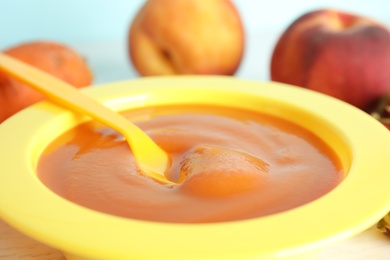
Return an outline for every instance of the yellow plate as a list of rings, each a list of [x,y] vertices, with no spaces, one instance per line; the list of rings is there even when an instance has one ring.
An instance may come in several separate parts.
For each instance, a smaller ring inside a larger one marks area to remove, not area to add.
[[[291,210],[257,219],[211,224],[171,224],[127,219],[97,212],[72,203],[53,193],[40,182],[36,175],[36,166],[40,155],[47,145],[65,131],[87,120],[85,116],[75,115],[48,102],[42,102],[19,113],[0,125],[0,217],[24,233],[40,241],[63,251],[69,259],[255,259],[272,259],[293,258],[302,259],[323,246],[357,234],[374,224],[390,210],[390,163],[388,150],[390,146],[390,135],[387,129],[367,114],[345,103],[330,97],[297,87],[274,83],[265,83],[241,80],[228,77],[182,76],[178,77],[153,77],[109,84],[82,90],[117,111],[141,107],[168,104],[210,104],[249,109],[277,116],[294,122],[312,131],[327,142],[336,152],[341,160],[347,176],[334,190],[316,200]]]

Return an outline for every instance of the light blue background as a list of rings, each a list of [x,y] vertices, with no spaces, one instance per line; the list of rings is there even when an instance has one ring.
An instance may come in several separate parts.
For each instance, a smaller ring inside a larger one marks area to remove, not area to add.
[[[127,32],[133,17],[144,2],[143,0],[15,0],[0,0],[0,50],[26,41],[41,40],[50,40],[62,42],[74,48],[85,56],[93,70],[96,84],[111,81],[121,80],[138,77],[128,58],[127,51]],[[368,16],[390,26],[390,2],[383,0],[373,0],[369,1],[357,0],[297,0],[293,1],[285,0],[234,0],[236,5],[242,17],[246,32],[246,47],[244,59],[236,76],[246,78],[262,80],[268,80],[269,59],[274,45],[279,36],[293,20],[305,12],[319,8],[335,8]]]

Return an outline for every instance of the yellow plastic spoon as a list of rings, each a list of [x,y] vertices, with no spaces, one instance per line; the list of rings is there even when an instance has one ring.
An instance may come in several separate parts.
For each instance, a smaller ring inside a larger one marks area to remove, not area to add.
[[[49,74],[0,52],[0,70],[18,79],[44,94],[56,103],[76,112],[86,114],[93,118],[118,131],[126,138],[140,168],[145,175],[163,183],[176,185],[176,183],[169,181],[164,174],[169,166],[170,162],[169,156],[156,144],[152,141],[148,135],[124,117],[108,108],[92,98],[84,94],[76,88],[61,80]]]

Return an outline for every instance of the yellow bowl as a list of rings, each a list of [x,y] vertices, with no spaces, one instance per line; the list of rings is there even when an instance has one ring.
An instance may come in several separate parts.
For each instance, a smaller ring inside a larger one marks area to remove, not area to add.
[[[117,111],[167,104],[213,104],[259,111],[295,122],[315,133],[333,148],[339,157],[347,176],[335,189],[318,199],[299,207],[273,215],[247,220],[208,224],[172,224],[126,219],[102,213],[79,206],[56,195],[40,182],[36,174],[37,161],[45,148],[62,133],[89,119],[85,116],[76,115],[48,102],[42,102],[25,110],[0,125],[0,217],[22,232],[42,242],[59,249],[70,259],[278,259],[302,259],[311,257],[324,246],[354,235],[373,225],[390,210],[390,163],[388,151],[390,144],[390,135],[387,129],[367,114],[345,103],[330,97],[300,88],[276,83],[265,83],[241,80],[227,77],[200,77],[182,76],[147,78],[109,84],[82,90]]]

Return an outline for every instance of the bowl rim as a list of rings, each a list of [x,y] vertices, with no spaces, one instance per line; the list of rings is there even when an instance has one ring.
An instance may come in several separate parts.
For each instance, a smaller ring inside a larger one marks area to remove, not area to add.
[[[174,77],[147,77],[119,82],[103,84],[83,91],[116,111],[124,111],[130,102],[134,106],[154,105],[162,100],[169,103],[173,95],[177,96],[190,92],[185,101],[199,102],[202,97],[209,101],[224,104],[224,92],[234,105],[239,105],[240,95],[249,100],[246,105],[252,108],[257,98],[275,105],[255,104],[270,113],[278,113],[287,109],[296,110],[294,116],[302,113],[299,124],[314,128],[313,123],[325,122],[328,129],[316,131],[326,136],[331,128],[333,136],[341,138],[349,148],[342,153],[349,172],[345,179],[333,190],[320,198],[291,210],[255,219],[207,224],[173,224],[127,219],[98,212],[72,203],[53,193],[39,181],[34,172],[36,163],[45,146],[44,138],[49,139],[59,135],[52,133],[55,125],[61,129],[65,126],[70,128],[89,119],[85,116],[76,115],[49,102],[42,102],[22,111],[0,125],[0,158],[6,158],[0,165],[0,217],[27,235],[72,255],[83,255],[94,258],[127,258],[136,256],[145,259],[188,256],[230,259],[258,256],[286,256],[312,250],[358,233],[371,226],[390,210],[390,194],[385,184],[390,182],[390,163],[384,147],[390,147],[390,136],[387,129],[366,113],[337,99],[302,88],[274,82],[264,82],[217,76],[178,76]],[[309,122],[305,116],[321,119],[317,122]],[[29,122],[28,131],[22,126],[33,117],[35,122]],[[233,95],[237,97],[238,102],[231,99]],[[131,235],[137,237],[128,242]]]

